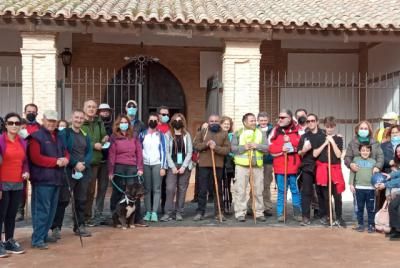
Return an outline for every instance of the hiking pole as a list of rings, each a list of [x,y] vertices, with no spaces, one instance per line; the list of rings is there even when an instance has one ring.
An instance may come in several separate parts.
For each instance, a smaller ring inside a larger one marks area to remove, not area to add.
[[[26,197],[25,208],[25,222],[28,222],[29,210],[29,206],[30,208],[29,203],[30,203],[29,200],[29,196],[30,184],[29,180],[26,180],[26,194],[25,199]]]
[[[68,178],[68,174],[66,168],[67,167],[64,167],[64,171],[67,184],[70,195],[72,209],[73,215],[75,219],[77,226],[77,228],[79,235],[81,246],[83,249],[83,241],[80,228],[79,225],[76,211],[75,202],[74,193],[72,189],[71,185]]]
[[[330,224],[331,229],[333,225],[332,212],[332,202],[331,198],[332,194],[332,183],[331,166],[331,147],[329,143],[328,145],[328,179],[329,187],[328,185],[329,202],[329,206]]]
[[[218,180],[216,172],[216,167],[215,160],[214,151],[215,150],[211,149],[211,153],[213,169],[213,174],[215,187],[215,191],[217,200],[217,206],[218,210],[219,218],[220,223],[222,223],[222,217],[220,203],[219,197],[218,184]]]
[[[253,150],[250,150],[249,159],[249,179],[251,191],[252,197],[252,207],[254,223],[256,224],[257,222],[256,217],[255,200],[254,184],[253,169],[252,164],[253,154]]]
[[[286,209],[287,203],[287,186],[288,168],[288,156],[286,150],[284,153],[284,202],[283,206],[284,204],[283,210],[284,208],[283,214],[283,218],[285,224],[286,222],[286,213],[287,207]]]

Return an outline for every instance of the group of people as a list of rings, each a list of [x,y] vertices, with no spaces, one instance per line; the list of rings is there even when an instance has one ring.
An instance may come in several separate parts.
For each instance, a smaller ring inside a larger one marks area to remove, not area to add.
[[[27,104],[24,109],[24,120],[18,113],[8,113],[4,119],[5,128],[0,136],[0,235],[4,226],[5,238],[0,244],[0,257],[6,257],[10,253],[20,254],[25,251],[14,238],[15,221],[18,209],[26,198],[27,179],[32,186],[31,208],[32,214],[32,248],[47,249],[48,243],[55,242],[60,238],[66,208],[72,199],[74,215],[74,233],[84,237],[92,236],[87,227],[101,224],[107,221],[104,212],[104,202],[110,180],[112,184],[110,204],[111,213],[126,197],[125,191],[128,187],[137,184],[143,184],[145,189],[143,215],[141,209],[141,198],[135,199],[135,226],[146,227],[148,222],[183,220],[186,194],[192,169],[196,166],[196,194],[198,205],[194,221],[205,219],[208,193],[213,192],[215,218],[224,221],[226,215],[233,213],[238,222],[245,222],[249,211],[257,221],[265,222],[267,217],[274,215],[270,188],[274,176],[278,190],[276,213],[278,222],[285,222],[287,218],[287,188],[291,191],[294,219],[304,226],[311,225],[311,211],[325,224],[347,227],[342,215],[342,202],[341,195],[346,187],[341,165],[344,148],[343,137],[336,132],[336,119],[328,116],[320,123],[318,116],[300,108],[294,114],[286,108],[280,112],[276,125],[271,124],[267,113],[261,111],[257,116],[249,112],[242,117],[243,126],[234,131],[232,119],[226,116],[211,115],[192,139],[184,115],[180,113],[170,115],[168,107],[163,106],[149,114],[146,124],[137,119],[138,104],[130,99],[125,106],[126,113],[118,116],[113,120],[112,109],[105,103],[99,105],[93,100],[86,100],[82,111],[78,109],[72,112],[71,121],[60,120],[56,111],[44,110],[41,124],[37,123],[38,107],[34,104]],[[394,240],[400,238],[400,195],[396,195],[396,188],[400,188],[399,176],[400,160],[400,126],[393,120],[385,123],[384,131],[378,131],[382,144],[374,140],[371,124],[367,121],[360,121],[355,128],[355,135],[348,145],[344,157],[344,163],[350,170],[350,188],[355,198],[354,208],[358,221],[357,231],[374,232],[374,215],[377,207],[375,193],[385,188],[389,202],[391,232],[389,236]],[[371,176],[381,171],[388,179],[372,185]],[[364,207],[368,208],[368,223],[364,224]],[[332,196],[334,201],[334,216],[332,210]]]

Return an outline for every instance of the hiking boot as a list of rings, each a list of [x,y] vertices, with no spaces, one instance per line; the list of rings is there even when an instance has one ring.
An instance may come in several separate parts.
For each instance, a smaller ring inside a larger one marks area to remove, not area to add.
[[[0,240],[0,258],[5,258],[10,256],[7,254],[6,248],[5,250],[4,245]]]
[[[151,215],[151,221],[154,222],[158,222],[158,217],[157,212],[152,212]]]
[[[285,221],[284,216],[278,216],[277,221],[283,223]]]
[[[58,239],[52,236],[48,236],[45,240],[45,243],[56,243]]]
[[[256,220],[262,222],[266,222],[266,220],[267,220],[265,216],[260,216],[256,218]]]
[[[183,221],[183,217],[182,217],[181,213],[177,212],[175,218],[176,221]]]
[[[168,214],[164,214],[160,219],[161,222],[167,222],[171,220],[172,219]]]
[[[33,245],[32,244],[32,248],[42,250],[47,250],[49,248],[47,244],[45,243],[39,243],[41,244]]]
[[[344,220],[342,218],[337,220],[333,223],[333,226],[336,226],[340,228],[347,228],[347,226]]]
[[[12,238],[8,240],[4,243],[4,248],[6,249],[7,253],[18,254],[23,254],[25,252],[21,245],[15,240]]]
[[[355,228],[353,228],[355,231],[360,232],[364,232],[364,226],[360,225],[359,225]]]
[[[237,216],[237,221],[241,222],[245,222],[246,220],[245,216],[239,216],[238,218]]]
[[[271,211],[269,210],[265,210],[264,212],[264,216],[267,217],[269,217],[273,215]]]
[[[373,225],[369,225],[368,228],[368,233],[374,233],[375,231],[375,227]]]
[[[193,219],[193,221],[199,221],[204,219],[204,216],[201,214],[199,213],[195,215]]]
[[[143,219],[145,221],[150,221],[151,219],[152,213],[148,211],[148,213],[147,211]]]
[[[400,232],[398,231],[394,231],[390,236],[390,241],[396,241],[400,240]]]
[[[57,227],[53,229],[52,232],[52,237],[56,238],[57,240],[61,239],[61,232],[60,228]]]
[[[79,231],[77,227],[74,227],[74,228],[73,232],[74,230],[75,235],[79,235],[83,237],[90,237],[92,236],[91,232],[87,231],[84,225],[83,224],[79,226]]]
[[[310,226],[311,224],[310,218],[309,220],[307,217],[303,217],[302,222],[301,220],[300,226]]]

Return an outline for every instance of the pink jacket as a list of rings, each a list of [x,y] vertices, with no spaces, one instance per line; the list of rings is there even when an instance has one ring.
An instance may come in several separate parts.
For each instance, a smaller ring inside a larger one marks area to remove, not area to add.
[[[138,138],[134,138],[118,137],[112,136],[112,143],[109,152],[108,165],[109,175],[114,175],[114,170],[115,164],[122,164],[136,166],[139,171],[143,171],[143,164],[142,147],[140,142]]]

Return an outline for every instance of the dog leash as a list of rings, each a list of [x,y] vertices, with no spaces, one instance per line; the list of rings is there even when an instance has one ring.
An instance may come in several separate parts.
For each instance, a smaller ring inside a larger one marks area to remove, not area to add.
[[[117,176],[123,178],[134,178],[138,177],[138,180],[141,185],[143,182],[143,178],[142,176],[137,174],[135,175],[126,175],[118,174],[114,174],[114,176]],[[115,183],[114,178],[111,181],[112,185],[121,193],[125,195],[125,191],[124,191]]]

